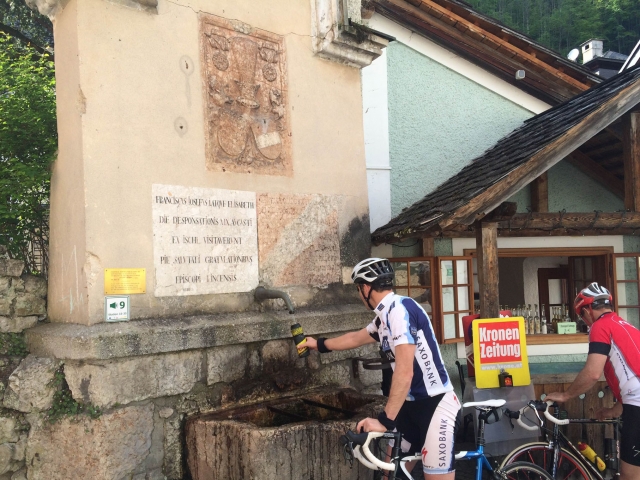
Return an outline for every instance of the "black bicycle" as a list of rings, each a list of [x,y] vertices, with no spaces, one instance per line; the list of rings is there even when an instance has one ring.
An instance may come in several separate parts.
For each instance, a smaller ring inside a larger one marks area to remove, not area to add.
[[[604,420],[586,419],[559,419],[560,409],[556,403],[541,401],[531,401],[519,411],[505,410],[505,414],[512,419],[516,419],[519,425],[528,430],[536,430],[541,429],[547,436],[547,442],[534,442],[523,445],[515,449],[506,456],[502,464],[503,467],[516,462],[526,461],[531,462],[543,468],[551,475],[553,480],[602,480],[619,478],[619,461],[618,456],[621,420],[617,419]],[[612,442],[605,442],[607,449],[604,460],[606,470],[602,472],[598,470],[562,432],[558,426],[570,424],[597,424],[614,426],[614,436]],[[528,419],[535,424],[526,424],[523,419],[528,408],[535,414],[536,420]],[[540,414],[541,412],[553,425],[552,431],[546,428]],[[549,407],[553,408],[553,414],[549,412]]]

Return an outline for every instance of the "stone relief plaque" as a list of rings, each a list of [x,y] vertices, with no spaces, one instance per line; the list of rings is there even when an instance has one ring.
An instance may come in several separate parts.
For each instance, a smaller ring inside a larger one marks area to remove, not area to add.
[[[336,198],[313,194],[302,195],[284,194],[258,194],[258,239],[261,280],[268,286],[303,285],[327,285],[341,280],[340,252],[338,230],[338,203]]]
[[[153,184],[152,190],[152,205],[154,244],[155,297],[229,293],[250,291],[258,285],[258,257],[256,211],[256,194],[251,192]]]
[[[290,129],[287,112],[287,84],[284,42],[283,37],[237,22],[206,14],[200,14],[201,49],[205,102],[206,150],[207,168],[213,170],[291,176]]]

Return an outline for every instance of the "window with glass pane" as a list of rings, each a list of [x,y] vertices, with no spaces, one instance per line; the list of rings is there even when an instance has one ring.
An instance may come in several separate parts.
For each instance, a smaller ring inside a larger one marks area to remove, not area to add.
[[[463,338],[462,317],[473,313],[473,273],[471,257],[440,257],[438,260],[439,264],[440,298],[440,315],[434,321],[442,321],[442,327],[435,329],[443,333],[443,340],[458,340]]]
[[[640,254],[614,254],[614,264],[615,286],[613,293],[616,312],[623,318],[636,327],[640,327],[640,285],[638,276],[638,272],[640,263]]]
[[[393,269],[395,273],[394,286],[396,292],[400,295],[408,295],[409,282],[408,267],[408,262],[403,260],[397,259],[389,259]]]
[[[395,272],[395,289],[398,294],[409,296],[418,302],[428,313],[432,313],[432,293],[434,281],[433,276],[434,273],[432,267],[433,259],[429,257],[413,257],[411,258],[393,258],[389,259]]]

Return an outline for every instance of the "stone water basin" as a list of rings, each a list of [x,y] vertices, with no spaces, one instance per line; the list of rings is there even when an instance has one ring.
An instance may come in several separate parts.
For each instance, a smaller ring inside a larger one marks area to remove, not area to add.
[[[191,417],[186,423],[186,437],[188,466],[193,480],[371,480],[373,472],[355,461],[353,469],[345,463],[338,439],[348,429],[354,430],[357,420],[377,413],[383,406],[386,399],[372,395],[363,395],[352,389],[324,389],[304,392],[297,395]]]

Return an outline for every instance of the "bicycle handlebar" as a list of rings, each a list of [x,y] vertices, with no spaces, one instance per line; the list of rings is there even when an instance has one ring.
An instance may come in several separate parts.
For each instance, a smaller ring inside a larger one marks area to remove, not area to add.
[[[549,401],[531,401],[518,411],[506,410],[506,413],[510,419],[516,419],[517,423],[524,429],[531,431],[535,431],[542,426],[542,420],[538,412],[542,412],[547,419],[553,423],[560,425],[565,425],[569,423],[569,419],[561,420],[555,417],[549,412],[548,407],[553,405],[553,402]],[[532,409],[536,415],[541,425],[529,425],[523,422],[522,418],[526,409]]]
[[[552,405],[554,403],[550,401],[546,402],[547,407],[544,411],[544,416],[550,421],[558,425],[566,425],[570,423],[570,419],[564,419],[562,420],[555,417],[548,412],[548,407]]]
[[[380,432],[370,432],[358,434],[351,431],[347,431],[346,436],[349,442],[354,445],[353,449],[354,457],[367,467],[374,470],[381,469],[391,471],[395,470],[396,467],[394,463],[390,463],[384,462],[377,458],[369,449],[369,445],[372,439],[382,437],[386,435],[386,433]],[[361,448],[364,455],[364,457],[360,452]]]

